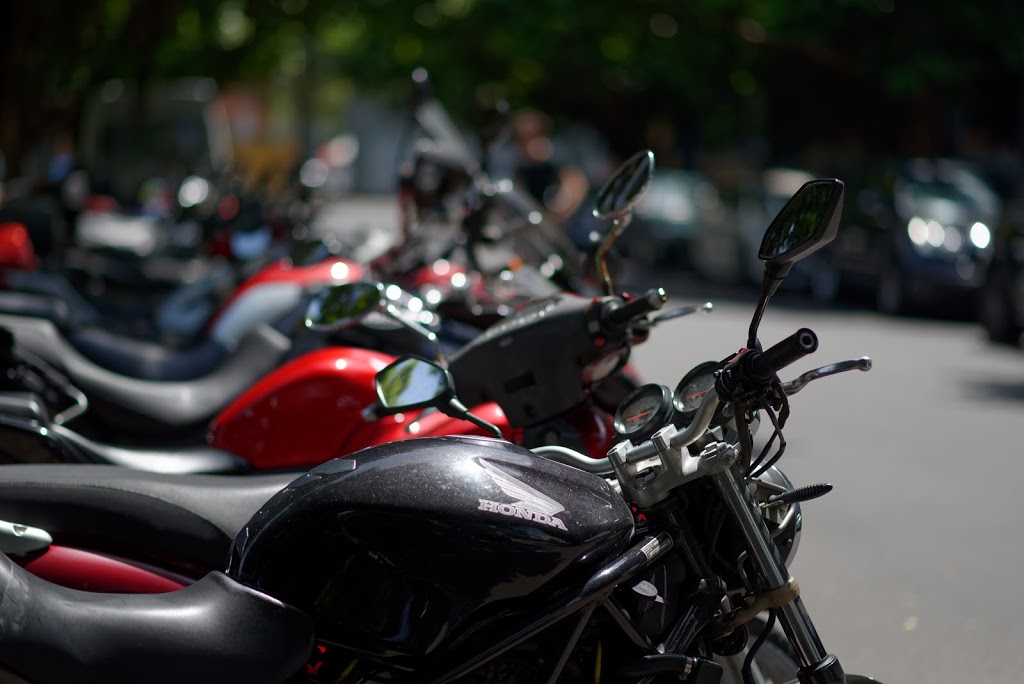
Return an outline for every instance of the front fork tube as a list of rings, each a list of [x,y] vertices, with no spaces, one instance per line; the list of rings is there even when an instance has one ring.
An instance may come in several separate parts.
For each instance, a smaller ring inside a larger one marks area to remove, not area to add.
[[[788,568],[782,560],[756,505],[741,480],[737,478],[734,468],[729,468],[711,477],[742,531],[746,541],[749,555],[753,559],[767,584],[767,591],[779,589],[785,586],[790,580]],[[799,681],[803,684],[840,684],[845,681],[842,669],[835,656],[827,653],[799,596],[780,607],[780,622],[790,641],[798,653],[802,666],[798,674]]]

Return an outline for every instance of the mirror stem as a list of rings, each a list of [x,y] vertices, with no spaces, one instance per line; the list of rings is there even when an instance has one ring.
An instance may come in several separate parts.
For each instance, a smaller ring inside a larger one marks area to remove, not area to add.
[[[791,264],[777,264],[767,263],[765,269],[762,284],[762,292],[752,319],[748,334],[747,348],[752,349],[757,348],[757,334],[762,317],[768,302],[775,293],[790,270]]]
[[[447,360],[444,356],[437,335],[433,332],[420,325],[407,321],[398,309],[392,304],[388,304],[386,308],[387,313],[401,324],[426,338],[433,346],[436,358],[439,364],[443,368],[447,368]]]
[[[632,216],[631,212],[628,212],[614,219],[608,234],[597,249],[596,256],[599,270],[606,295],[611,296],[615,294],[613,285],[606,261],[606,256],[612,245],[630,223]]]
[[[465,405],[464,405],[454,397],[449,400],[449,404],[441,409],[443,413],[450,416],[468,421],[479,427],[492,433],[497,438],[502,439],[503,435],[498,427],[472,414]]]

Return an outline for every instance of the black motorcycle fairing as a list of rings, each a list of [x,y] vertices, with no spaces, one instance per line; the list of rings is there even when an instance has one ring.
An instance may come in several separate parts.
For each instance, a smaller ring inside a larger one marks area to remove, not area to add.
[[[372,447],[312,469],[268,502],[235,538],[228,574],[313,615],[319,639],[411,667],[422,657],[441,653],[456,635],[478,627],[485,616],[521,614],[588,579],[600,564],[628,544],[633,531],[633,513],[604,479],[539,457],[521,447],[490,438],[460,436],[409,440]]]
[[[49,321],[0,315],[0,327],[9,329],[15,336],[15,352],[22,348],[29,350],[65,373],[74,385],[88,396],[90,402],[89,419],[97,421],[119,433],[137,435],[148,440],[157,435],[181,436],[182,432],[191,428],[203,430],[207,421],[259,378],[278,365],[291,346],[290,339],[271,327],[262,324],[247,335],[234,353],[212,372],[195,380],[167,382],[134,378],[112,372],[90,361],[74,349]]]
[[[617,341],[607,341],[603,348],[595,344],[594,337],[600,333],[597,317],[599,301],[565,293],[538,302],[519,311],[484,331],[480,336],[449,357],[449,365],[460,401],[470,406],[491,401],[498,403],[513,425],[528,426],[562,413],[583,402],[586,396],[585,370],[591,363],[609,353]]]
[[[0,555],[0,665],[35,684],[75,682],[105,684],[145,682],[160,683],[238,682],[280,684],[304,666],[312,647],[313,635],[310,617],[266,595],[234,582],[220,572],[212,573],[188,588],[163,594],[135,595],[93,593],[66,589],[33,576]]]
[[[114,466],[75,464],[44,464],[40,465],[11,465],[0,468],[0,519],[44,529],[60,544],[78,545],[146,560],[140,556],[174,560],[183,567],[195,565],[208,570],[226,568],[231,540],[261,506],[296,477],[294,473],[249,476],[244,478],[228,476],[178,476],[141,473]]]

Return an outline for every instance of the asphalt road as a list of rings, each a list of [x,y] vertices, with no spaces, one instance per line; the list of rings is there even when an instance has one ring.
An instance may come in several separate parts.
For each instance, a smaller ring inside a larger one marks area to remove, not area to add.
[[[1024,352],[990,346],[970,322],[890,318],[866,311],[813,309],[784,298],[767,309],[760,336],[767,345],[806,325],[819,334],[819,352],[793,366],[783,379],[831,361],[870,355],[875,367],[868,373],[852,372],[814,382],[792,398],[792,415],[785,431],[788,447],[780,465],[797,486],[828,481],[836,487],[828,496],[804,504],[804,534],[792,570],[825,644],[840,659],[848,673],[868,674],[884,682],[983,682],[991,684],[1020,682],[1024,671],[1024,624],[1017,624],[1024,601],[1017,589],[1024,560],[1024,496],[1024,452],[1018,435],[1024,423]],[[755,297],[752,291],[746,299],[717,300],[713,314],[673,320],[654,330],[649,341],[636,349],[632,358],[643,378],[672,386],[697,362],[723,358],[744,344]],[[703,301],[701,286],[684,286],[679,302]]]
[[[804,504],[804,534],[792,570],[825,645],[839,657],[847,672],[871,675],[885,683],[1016,683],[1024,679],[1024,624],[1018,624],[1024,599],[1017,589],[1024,556],[1024,451],[1019,434],[1024,424],[1024,352],[987,345],[976,325],[965,321],[893,318],[858,309],[817,310],[782,292],[771,304],[762,323],[761,338],[767,346],[805,325],[815,330],[820,338],[819,352],[795,365],[785,379],[824,363],[869,355],[875,363],[870,373],[852,372],[815,382],[792,398],[792,415],[785,431],[788,449],[780,464],[797,486],[828,481],[836,488],[826,497]],[[669,321],[654,330],[649,341],[635,349],[633,362],[644,378],[672,386],[696,363],[724,358],[744,344],[756,293],[713,290],[688,278],[640,272],[644,285],[664,284],[679,304],[712,300],[714,313]],[[320,230],[362,234],[383,245],[395,222],[394,205],[376,198],[358,198],[321,215]]]

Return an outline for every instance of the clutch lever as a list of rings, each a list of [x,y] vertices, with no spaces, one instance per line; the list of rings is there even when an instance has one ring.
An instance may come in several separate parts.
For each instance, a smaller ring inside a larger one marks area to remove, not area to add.
[[[782,388],[786,395],[791,395],[797,393],[805,386],[812,381],[835,374],[852,370],[869,371],[872,367],[872,360],[868,357],[863,357],[859,359],[843,361],[826,365],[804,373],[793,380],[782,383]]]

